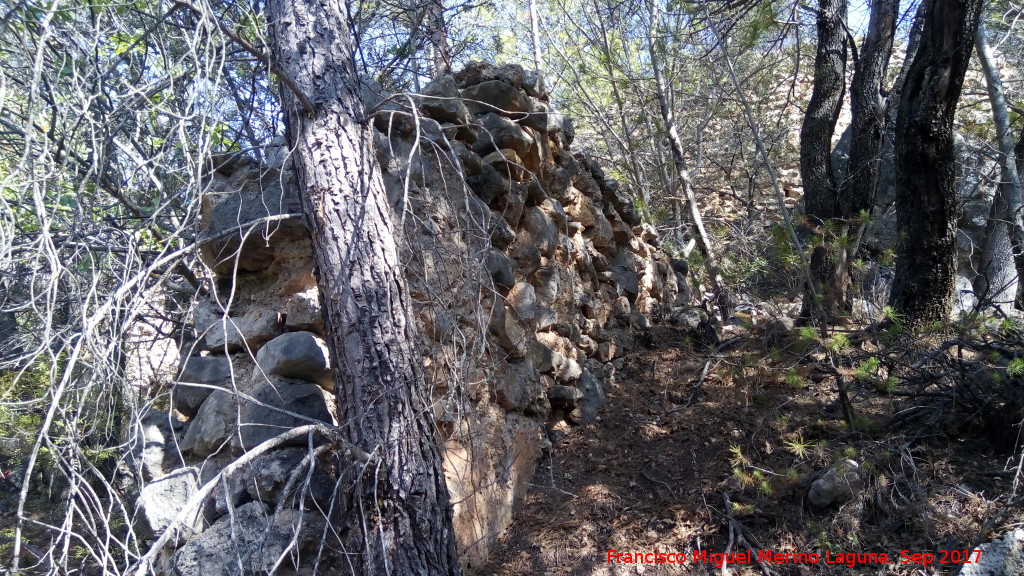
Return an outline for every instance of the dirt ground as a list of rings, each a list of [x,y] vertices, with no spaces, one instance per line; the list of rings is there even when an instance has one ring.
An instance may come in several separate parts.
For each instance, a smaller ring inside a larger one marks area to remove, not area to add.
[[[716,349],[697,350],[684,334],[668,327],[654,331],[652,347],[623,358],[597,422],[571,429],[564,423],[550,426],[553,443],[498,550],[480,574],[566,576],[637,574],[892,574],[897,575],[954,574],[961,568],[957,550],[967,550],[1021,522],[1021,511],[1004,508],[1018,465],[1013,453],[999,453],[977,435],[895,427],[889,424],[915,400],[890,394],[850,377],[846,386],[858,431],[850,432],[839,397],[827,355],[797,346],[767,346],[764,339],[745,331]],[[860,484],[851,500],[823,511],[811,511],[805,501],[810,483],[837,465],[844,471],[855,465]],[[610,551],[621,553],[685,553],[685,564],[609,562]],[[758,551],[805,553],[802,563],[758,562]],[[854,367],[872,344],[853,337],[849,356]],[[723,571],[711,553],[750,551],[750,557],[734,556]],[[694,551],[709,554],[694,560]]]

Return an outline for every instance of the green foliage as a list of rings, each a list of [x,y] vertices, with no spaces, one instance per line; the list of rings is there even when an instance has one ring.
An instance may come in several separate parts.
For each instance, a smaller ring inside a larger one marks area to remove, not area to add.
[[[840,353],[850,348],[851,344],[848,338],[845,334],[834,334],[826,341],[825,345],[826,349],[833,353]]]
[[[1024,376],[1024,359],[1017,357],[1019,358],[1013,358],[1008,364],[1006,370],[1007,375],[1012,378],[1019,378]]]
[[[854,377],[858,380],[865,382],[872,382],[876,380],[881,366],[881,362],[879,358],[875,357],[871,357],[859,364],[854,372]]]

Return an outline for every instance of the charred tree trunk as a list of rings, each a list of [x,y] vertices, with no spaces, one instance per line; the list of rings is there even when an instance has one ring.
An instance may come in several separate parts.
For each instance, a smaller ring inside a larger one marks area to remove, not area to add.
[[[887,107],[884,82],[893,47],[896,20],[899,12],[899,0],[874,0],[871,10],[868,32],[861,49],[851,84],[852,135],[848,178],[839,199],[841,212],[846,218],[857,217],[863,211],[870,211],[873,206],[886,127]]]
[[[812,93],[801,129],[800,144],[800,169],[804,191],[805,213],[811,225],[817,227],[839,216],[839,194],[831,159],[832,139],[841,109],[846,87],[845,75],[847,56],[847,41],[845,28],[846,12],[846,0],[820,0],[817,18],[817,45]],[[820,320],[824,322],[839,314],[843,306],[848,278],[836,272],[842,267],[834,245],[834,238],[829,238],[827,228],[821,227],[821,233],[826,236],[824,242],[813,251],[811,258],[811,273],[816,289],[806,291],[801,316],[804,320],[812,318],[816,309],[826,316]],[[819,303],[812,302],[815,293],[823,300]]]
[[[847,42],[845,30],[846,9],[844,0],[820,0],[817,21],[817,45],[812,93],[801,129],[800,171],[803,184],[806,215],[822,223],[838,215],[838,193],[831,159],[832,139],[841,109],[845,91],[845,75],[847,56]]]
[[[975,31],[979,21],[982,0],[925,0],[923,33],[920,46],[908,73],[897,115],[895,143],[897,179],[896,203],[899,243],[896,275],[890,301],[909,327],[914,328],[946,319],[950,309],[955,270],[955,180],[956,176],[953,121],[973,45]]]
[[[415,348],[416,330],[412,320],[388,202],[359,95],[346,8],[343,0],[271,0],[267,5],[275,61],[296,91],[284,90],[282,98],[289,140],[292,145],[305,218],[313,240],[318,280],[334,370],[341,433],[345,439],[375,457],[369,464],[342,472],[352,481],[343,492],[343,516],[336,526],[351,574],[459,574],[452,525],[452,513],[429,406],[430,395]]]

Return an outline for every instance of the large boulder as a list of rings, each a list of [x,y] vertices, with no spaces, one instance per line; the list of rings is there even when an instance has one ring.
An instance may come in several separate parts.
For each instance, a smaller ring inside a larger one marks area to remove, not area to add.
[[[482,128],[479,138],[476,142],[473,149],[477,154],[484,156],[502,149],[512,149],[518,156],[526,156],[530,149],[534,144],[534,139],[522,128],[516,123],[507,118],[494,113],[488,113],[481,118]]]
[[[315,459],[304,460],[309,452],[307,448],[287,448],[270,452],[260,457],[247,469],[242,478],[245,489],[251,498],[273,505],[278,504],[284,488],[291,480],[296,491],[307,495],[323,506],[329,505],[329,501],[333,491],[333,484],[330,478]],[[314,466],[310,473],[311,462]]]
[[[472,112],[477,113],[496,112],[500,114],[511,116],[521,116],[528,111],[528,104],[527,97],[524,91],[499,80],[490,80],[466,88],[461,92],[466,100],[466,104]]]
[[[1024,529],[1019,528],[1006,534],[1002,537],[981,545],[979,554],[972,553],[970,557],[972,563],[963,565],[960,576],[1024,576]]]
[[[184,359],[179,370],[177,381],[172,389],[172,406],[180,413],[190,418],[195,417],[204,401],[209,397],[216,387],[225,387],[229,385],[232,379],[232,369],[230,357],[224,356],[192,356]]]
[[[258,351],[256,359],[259,369],[266,375],[274,375],[292,379],[302,380],[318,384],[329,390],[334,389],[329,360],[330,353],[327,344],[313,333],[304,331],[284,334],[270,341]]]
[[[185,508],[197,490],[198,471],[194,466],[177,470],[143,486],[136,505],[138,518],[136,529],[140,538],[147,539],[159,537],[171,524],[181,510]]]
[[[141,479],[147,482],[160,478],[181,462],[175,443],[176,430],[182,424],[165,412],[157,410],[148,410],[141,418],[133,423],[131,432],[132,442],[128,455]]]
[[[192,420],[185,435],[180,444],[180,449],[184,452],[188,452],[196,456],[203,457],[216,453],[226,446],[235,429],[236,407],[234,395],[227,391],[218,390],[210,394]]]
[[[232,447],[244,451],[254,448],[261,443],[293,428],[316,421],[330,423],[332,419],[325,400],[324,392],[319,386],[301,381],[271,376],[271,381],[258,388],[252,395],[253,400],[242,398],[239,408],[239,431],[232,438]],[[304,437],[293,441],[292,445],[304,445],[309,441]]]
[[[175,576],[251,576],[280,572],[295,574],[303,558],[310,566],[315,562],[317,547],[324,533],[323,520],[310,513],[299,518],[301,512],[289,509],[271,515],[262,502],[250,502],[234,510],[233,514],[223,517],[175,553],[171,560],[170,575]]]

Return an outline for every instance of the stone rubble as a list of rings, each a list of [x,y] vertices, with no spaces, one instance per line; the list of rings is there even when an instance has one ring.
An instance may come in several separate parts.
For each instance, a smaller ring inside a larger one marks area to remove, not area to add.
[[[393,101],[380,105],[374,119],[377,154],[401,236],[401,250],[440,442],[454,509],[457,541],[464,566],[480,566],[511,519],[512,504],[522,497],[544,451],[550,448],[547,431],[596,422],[606,392],[615,385],[616,360],[634,349],[637,337],[657,322],[673,321],[705,330],[699,314],[690,309],[685,262],[672,260],[659,249],[656,230],[641,221],[628,195],[588,154],[569,150],[575,136],[571,121],[551,108],[543,76],[521,68],[474,62],[458,73],[434,80],[416,100],[416,113]],[[281,150],[268,150],[269,165],[240,156],[222,160],[211,173],[201,215],[201,257],[213,279],[208,293],[197,297],[193,315],[195,333],[172,393],[173,419],[184,422],[179,433],[152,424],[141,432],[148,447],[151,435],[173,459],[142,450],[139,509],[152,537],[165,520],[155,511],[182,508],[184,498],[238,456],[284,431],[313,421],[337,424],[325,331],[314,274],[311,243],[301,217],[294,175]],[[259,457],[221,485],[204,511],[205,525],[172,556],[170,571],[180,576],[262,572],[280,557],[292,558],[323,530],[324,515],[307,512],[297,529],[301,499],[280,494],[293,475],[313,478],[303,493],[329,508],[335,470],[329,456],[307,458],[308,437]],[[363,91],[368,108],[382,102],[387,95],[369,88]],[[296,574],[310,573],[313,564],[287,565]]]

